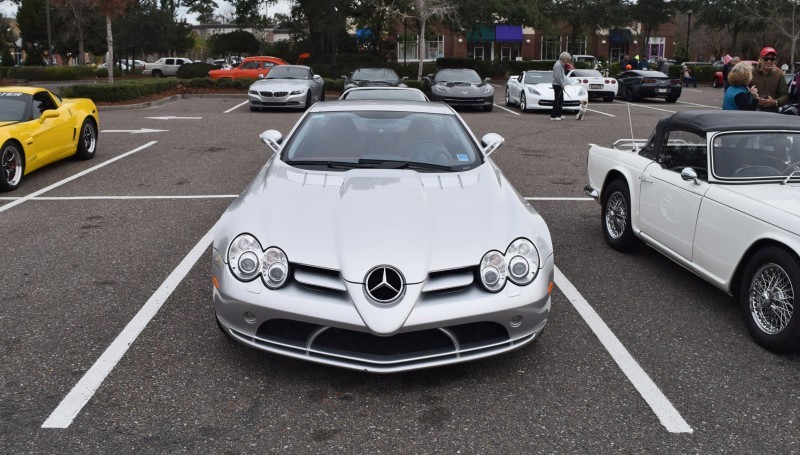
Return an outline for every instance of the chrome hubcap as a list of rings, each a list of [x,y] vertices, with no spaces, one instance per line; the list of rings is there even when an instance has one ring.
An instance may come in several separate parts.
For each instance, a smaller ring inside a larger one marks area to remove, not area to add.
[[[605,218],[607,230],[609,234],[612,238],[617,239],[622,236],[626,226],[627,210],[625,199],[621,193],[615,191],[609,198],[607,202],[606,213]]]
[[[93,154],[95,150],[96,144],[96,136],[95,131],[91,124],[87,123],[84,127],[82,137],[84,149],[91,154]]]
[[[751,283],[749,305],[753,319],[760,330],[770,335],[780,334],[788,325],[793,313],[794,296],[792,283],[786,271],[777,264],[771,263],[762,266],[756,273]]]
[[[22,177],[22,164],[21,157],[18,150],[13,146],[7,146],[3,151],[0,160],[2,164],[2,175],[6,182],[11,185],[16,185]]]

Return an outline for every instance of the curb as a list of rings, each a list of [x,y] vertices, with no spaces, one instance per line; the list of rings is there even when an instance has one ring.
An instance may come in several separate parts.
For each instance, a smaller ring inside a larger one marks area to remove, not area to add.
[[[100,112],[101,111],[123,110],[138,109],[159,106],[183,99],[196,98],[246,98],[247,94],[230,93],[232,94],[181,94],[175,95],[158,100],[133,104],[96,106]]]

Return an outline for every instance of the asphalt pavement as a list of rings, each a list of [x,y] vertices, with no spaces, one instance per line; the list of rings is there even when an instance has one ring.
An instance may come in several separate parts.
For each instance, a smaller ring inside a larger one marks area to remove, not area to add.
[[[491,156],[518,190],[543,215],[552,233],[558,270],[552,310],[547,328],[536,343],[508,354],[466,364],[393,375],[373,375],[312,364],[257,351],[235,343],[216,328],[211,303],[209,232],[227,206],[248,184],[271,154],[257,136],[268,128],[288,133],[301,114],[293,111],[251,113],[241,97],[189,98],[143,109],[101,111],[99,148],[95,160],[59,162],[26,176],[17,192],[0,194],[0,228],[6,245],[0,258],[0,452],[7,453],[599,453],[792,453],[800,451],[800,357],[770,354],[751,341],[734,300],[646,246],[626,255],[607,248],[600,229],[600,206],[583,195],[589,144],[609,145],[618,138],[647,138],[658,120],[680,110],[721,107],[722,91],[709,87],[685,89],[677,104],[657,100],[632,103],[593,101],[584,120],[548,121],[549,113],[524,113],[503,104],[503,82],[496,82],[496,108],[491,112],[460,112],[478,137],[493,131],[505,137],[507,143]]]

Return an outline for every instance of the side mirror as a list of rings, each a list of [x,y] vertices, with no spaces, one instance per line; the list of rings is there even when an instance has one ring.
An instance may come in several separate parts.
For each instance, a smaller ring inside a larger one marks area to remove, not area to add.
[[[314,76],[313,74],[313,79],[317,81],[321,80],[323,78],[320,75],[316,74]]]
[[[494,133],[488,133],[482,137],[481,142],[484,147],[483,151],[484,155],[488,157],[492,153],[499,147],[504,144],[504,138],[498,134]]]
[[[692,181],[696,184],[700,184],[697,173],[693,168],[689,167],[684,167],[681,172],[681,176],[682,180],[687,181]]]
[[[258,74],[258,79],[264,79],[265,77],[265,75],[263,74]]]
[[[45,110],[41,115],[39,119],[40,122],[43,122],[48,119],[52,118],[56,118],[60,116],[60,114],[57,110],[51,109],[47,110]]]
[[[409,77],[405,76],[403,77],[402,77],[400,82],[403,82],[409,79]]]
[[[348,76],[344,75],[342,75],[341,78],[346,81],[348,80]]]
[[[433,83],[432,82],[430,74],[429,76],[424,76],[422,79],[423,81],[428,83],[429,84]]]
[[[490,83],[491,79],[487,77],[487,78],[484,79],[484,83],[486,84]]]
[[[276,130],[267,130],[260,134],[261,141],[265,143],[271,149],[276,153],[280,151],[283,138],[282,134]]]

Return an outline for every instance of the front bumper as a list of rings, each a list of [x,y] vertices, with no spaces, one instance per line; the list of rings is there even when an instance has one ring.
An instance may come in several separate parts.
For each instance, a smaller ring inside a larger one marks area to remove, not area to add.
[[[413,309],[398,331],[387,336],[374,334],[367,328],[352,301],[348,291],[331,291],[305,287],[294,281],[276,291],[267,289],[258,279],[250,283],[238,282],[222,261],[212,261],[212,271],[220,286],[213,290],[213,304],[218,320],[225,332],[239,342],[258,349],[303,360],[356,370],[380,373],[391,373],[463,362],[495,355],[517,349],[535,340],[542,331],[547,321],[551,304],[548,288],[554,277],[553,257],[549,256],[534,282],[521,288],[509,282],[501,292],[495,294],[484,291],[476,282],[455,291],[441,292],[409,292],[405,295],[419,295]],[[407,286],[425,286],[421,283]]]
[[[251,107],[258,108],[306,108],[307,92],[304,92],[294,95],[287,91],[275,92],[262,90],[255,94],[248,92],[248,99]]]
[[[432,102],[443,102],[453,107],[465,107],[482,108],[493,105],[494,101],[494,96],[476,97],[470,97],[462,98],[445,95],[438,95],[432,92],[429,97]]]

